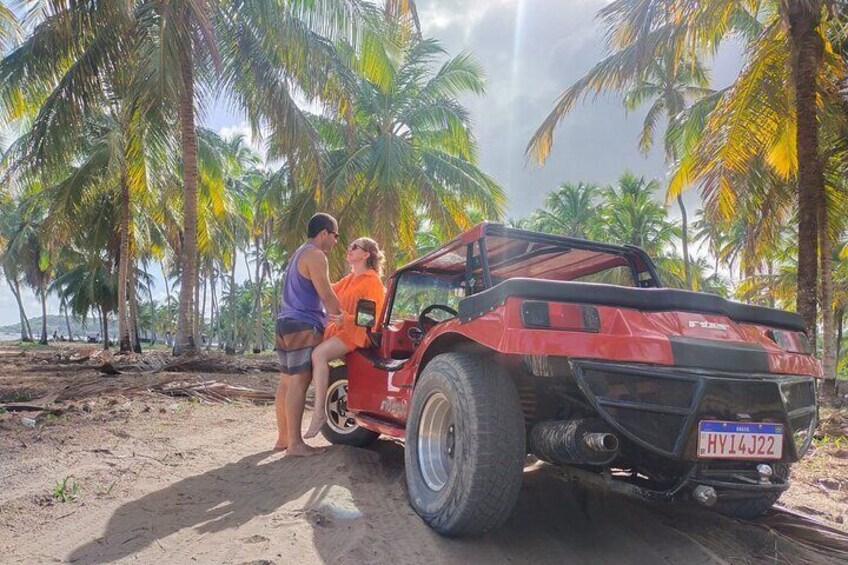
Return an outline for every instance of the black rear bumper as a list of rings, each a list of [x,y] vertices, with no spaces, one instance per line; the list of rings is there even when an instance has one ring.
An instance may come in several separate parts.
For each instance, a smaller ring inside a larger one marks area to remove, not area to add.
[[[627,364],[582,360],[567,360],[560,358],[560,362],[567,362],[579,388],[601,417],[624,437],[635,445],[661,457],[680,462],[706,462],[697,456],[698,422],[705,420],[770,423],[781,424],[785,427],[782,463],[795,462],[802,456],[811,442],[817,414],[814,379],[810,377],[759,373],[748,374],[652,365]]]

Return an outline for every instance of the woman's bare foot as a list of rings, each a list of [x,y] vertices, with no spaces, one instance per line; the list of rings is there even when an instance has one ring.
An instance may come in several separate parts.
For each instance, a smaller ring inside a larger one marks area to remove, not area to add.
[[[323,453],[325,450],[325,448],[313,447],[306,444],[302,444],[289,447],[286,452],[286,456],[299,457],[306,457]]]
[[[304,435],[304,439],[310,439],[316,437],[320,431],[326,421],[326,415],[318,412],[314,412],[312,418],[310,425],[308,429]]]
[[[287,445],[278,443],[273,447],[273,451],[275,451],[279,452],[287,450]]]

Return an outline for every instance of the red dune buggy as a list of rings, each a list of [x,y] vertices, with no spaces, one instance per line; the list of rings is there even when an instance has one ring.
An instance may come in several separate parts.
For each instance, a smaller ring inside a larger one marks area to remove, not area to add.
[[[362,301],[357,309],[357,323],[371,328],[372,347],[354,351],[332,373],[326,405],[330,417],[322,433],[331,443],[365,446],[382,434],[405,440],[405,463],[410,505],[436,531],[449,535],[477,534],[494,528],[508,517],[518,497],[526,455],[531,454],[585,481],[647,500],[693,500],[739,518],[761,515],[788,487],[789,465],[803,456],[811,441],[817,418],[815,379],[822,375],[798,315],[729,301],[715,295],[663,288],[653,262],[641,249],[515,229],[485,222],[391,275],[384,313],[375,313],[373,303]]]

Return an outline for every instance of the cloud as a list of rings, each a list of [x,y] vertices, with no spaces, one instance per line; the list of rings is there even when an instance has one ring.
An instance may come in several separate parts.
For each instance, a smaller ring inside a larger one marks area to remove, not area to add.
[[[578,105],[560,124],[556,131],[552,155],[543,167],[528,163],[524,155],[526,145],[535,130],[550,111],[558,95],[604,56],[603,33],[595,19],[597,12],[609,2],[602,0],[572,0],[564,3],[547,0],[471,0],[460,3],[449,0],[435,0],[421,4],[420,13],[424,35],[438,38],[452,56],[464,50],[474,53],[487,72],[487,96],[462,100],[472,113],[480,149],[480,167],[505,185],[509,198],[508,214],[521,217],[542,204],[544,194],[566,180],[611,183],[626,169],[665,181],[666,167],[660,150],[653,151],[646,159],[636,149],[645,110],[627,114],[619,96],[606,96]],[[720,52],[715,73],[724,87],[739,71],[738,48]]]

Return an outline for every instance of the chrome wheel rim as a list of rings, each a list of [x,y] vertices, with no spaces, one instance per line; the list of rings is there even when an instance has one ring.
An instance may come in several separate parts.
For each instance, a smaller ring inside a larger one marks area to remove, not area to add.
[[[354,418],[347,413],[347,395],[348,385],[347,380],[340,380],[331,384],[326,395],[325,406],[327,416],[327,425],[335,432],[341,434],[350,434],[358,428]]]
[[[441,491],[447,483],[453,469],[456,446],[456,428],[453,416],[453,411],[447,398],[442,392],[436,392],[429,397],[425,403],[418,429],[418,446],[417,451],[419,466],[425,484],[434,491]]]

